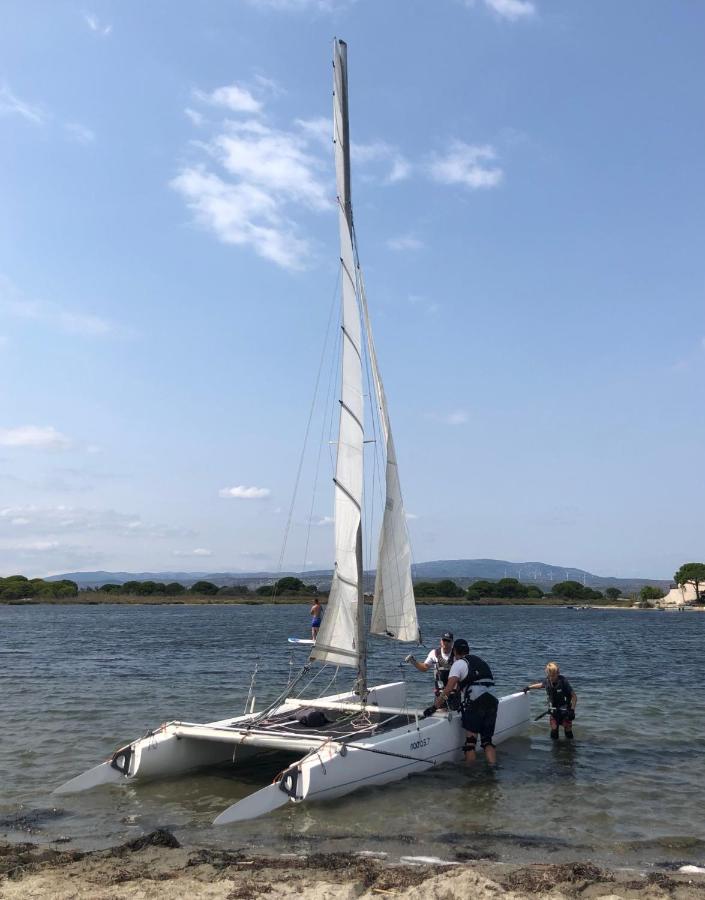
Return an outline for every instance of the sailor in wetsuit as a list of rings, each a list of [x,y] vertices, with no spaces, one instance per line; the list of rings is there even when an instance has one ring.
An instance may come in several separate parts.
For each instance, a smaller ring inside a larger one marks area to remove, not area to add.
[[[424,662],[418,662],[413,654],[409,654],[404,661],[413,665],[418,671],[425,672],[432,668],[434,672],[434,684],[436,697],[443,690],[447,683],[449,674],[453,661],[453,634],[447,630],[441,637],[439,647],[432,649],[428,654]]]
[[[466,763],[473,763],[476,759],[476,745],[478,736],[487,761],[491,765],[496,765],[496,750],[492,740],[494,733],[499,701],[489,690],[494,684],[492,671],[487,663],[479,657],[471,654],[466,639],[457,639],[454,644],[454,662],[450,670],[447,685],[437,698],[434,705],[437,709],[447,704],[451,709],[456,708],[459,701],[463,727],[466,733],[466,740],[464,748]]]
[[[320,601],[316,600],[310,610],[311,620],[311,628],[312,638],[315,642],[321,624],[322,612],[322,607]]]
[[[573,739],[572,723],[575,718],[575,707],[577,703],[577,696],[568,680],[560,672],[558,664],[554,662],[550,662],[545,666],[546,678],[541,681],[529,685],[523,689],[525,693],[535,689],[545,689],[547,694],[550,712],[550,736],[552,740],[558,740],[560,726],[563,725],[565,737],[568,741]]]

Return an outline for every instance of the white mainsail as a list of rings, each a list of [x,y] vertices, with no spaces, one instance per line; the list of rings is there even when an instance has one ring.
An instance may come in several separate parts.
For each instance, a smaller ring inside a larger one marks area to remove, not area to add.
[[[360,294],[372,372],[386,452],[386,495],[385,508],[379,542],[372,619],[370,629],[372,633],[382,634],[401,641],[419,641],[419,631],[411,572],[411,551],[406,518],[403,503],[396,456],[385,393],[378,364],[362,276],[359,271]]]
[[[361,515],[363,487],[364,410],[363,399],[361,326],[357,292],[350,191],[349,144],[347,107],[347,46],[336,39],[334,53],[334,135],[341,263],[342,297],[342,376],[335,484],[335,536],[336,558],[332,584],[324,619],[311,655],[312,659],[331,664],[364,667],[364,638],[361,634],[364,615],[358,620],[358,607],[362,598],[362,560]]]

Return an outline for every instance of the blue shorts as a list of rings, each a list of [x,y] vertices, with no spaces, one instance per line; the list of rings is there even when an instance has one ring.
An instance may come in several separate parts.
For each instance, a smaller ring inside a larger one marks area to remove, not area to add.
[[[321,624],[321,618],[313,618],[311,622],[311,627],[314,628],[319,628]]]

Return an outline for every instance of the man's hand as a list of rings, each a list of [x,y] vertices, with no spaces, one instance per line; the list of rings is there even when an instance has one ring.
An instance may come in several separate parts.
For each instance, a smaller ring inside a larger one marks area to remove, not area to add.
[[[432,705],[423,710],[423,716],[424,718],[428,717],[432,715],[436,712],[436,706]]]
[[[526,694],[530,692],[531,688],[530,686],[526,686],[522,689],[524,694]]]
[[[406,663],[410,663],[412,664],[416,662],[415,656],[413,654],[409,654],[405,657],[404,662]]]

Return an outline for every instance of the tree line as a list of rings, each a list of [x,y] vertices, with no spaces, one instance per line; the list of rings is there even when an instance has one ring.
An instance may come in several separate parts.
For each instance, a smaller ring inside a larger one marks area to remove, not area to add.
[[[40,578],[29,579],[21,575],[8,576],[0,579],[0,599],[9,600],[36,599],[53,599],[70,597],[78,595],[78,584],[68,579],[50,582]]]

